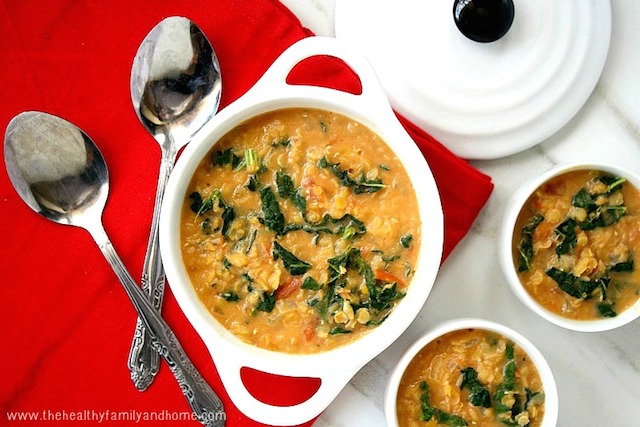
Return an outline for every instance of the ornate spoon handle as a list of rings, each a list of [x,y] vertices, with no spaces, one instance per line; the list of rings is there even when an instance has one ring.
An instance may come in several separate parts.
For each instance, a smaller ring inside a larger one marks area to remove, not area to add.
[[[159,249],[159,214],[167,181],[176,159],[177,152],[172,140],[168,140],[166,144],[161,144],[162,150],[162,156],[153,212],[151,228],[143,268],[142,281],[141,285],[144,292],[148,294],[152,305],[160,313],[164,294],[165,276]],[[128,359],[128,365],[133,383],[140,392],[146,390],[153,380],[159,369],[159,354],[151,347],[151,340],[143,322],[138,317]]]
[[[146,296],[133,280],[115,251],[101,224],[92,223],[86,227],[91,234],[119,279],[136,310],[150,337],[153,348],[164,358],[177,381],[195,416],[203,424],[210,427],[224,427],[226,417],[222,403],[219,398],[198,372],[189,359],[170,328],[151,304]]]

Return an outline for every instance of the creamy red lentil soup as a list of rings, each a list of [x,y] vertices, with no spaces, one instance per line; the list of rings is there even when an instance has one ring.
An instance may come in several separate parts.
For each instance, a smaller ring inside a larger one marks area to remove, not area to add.
[[[181,227],[181,247],[184,264],[192,284],[202,303],[221,324],[245,342],[267,349],[289,353],[314,353],[328,350],[351,342],[382,323],[405,295],[414,273],[421,240],[421,224],[415,191],[401,162],[381,138],[364,125],[345,116],[324,110],[292,108],[262,114],[239,125],[223,137],[200,163],[189,185],[182,212]]]
[[[523,207],[516,224],[513,245],[514,258],[520,279],[528,293],[540,304],[558,315],[575,320],[592,320],[616,316],[634,304],[640,297],[640,272],[635,267],[635,255],[640,246],[640,195],[637,189],[622,177],[595,170],[579,170],[563,174],[552,179],[536,190]]]
[[[523,349],[501,334],[481,329],[465,329],[448,333],[429,343],[410,362],[400,382],[396,401],[397,419],[401,427],[455,426],[503,427],[508,426],[536,427],[541,425],[544,414],[544,392],[539,374],[535,366]]]

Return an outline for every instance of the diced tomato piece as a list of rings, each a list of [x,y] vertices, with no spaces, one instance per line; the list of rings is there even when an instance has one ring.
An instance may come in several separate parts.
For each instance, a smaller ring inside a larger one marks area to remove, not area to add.
[[[262,245],[266,254],[271,255],[272,255],[273,246],[273,242],[271,241],[270,241]]]
[[[285,299],[291,295],[299,289],[300,289],[302,283],[302,279],[298,277],[293,277],[287,281],[279,286],[276,292],[276,297],[279,299]]]
[[[405,283],[398,277],[393,274],[386,271],[382,269],[376,269],[374,273],[374,275],[375,279],[380,280],[387,283],[392,283],[394,282],[398,284],[398,286],[403,287],[405,286]]]
[[[307,341],[311,341],[315,339],[316,335],[316,323],[314,322],[315,323],[310,323],[306,325],[303,329],[303,333]]]
[[[315,185],[315,180],[311,177],[307,175],[303,175],[302,179],[301,180],[301,187],[306,188],[308,188],[314,185]]]

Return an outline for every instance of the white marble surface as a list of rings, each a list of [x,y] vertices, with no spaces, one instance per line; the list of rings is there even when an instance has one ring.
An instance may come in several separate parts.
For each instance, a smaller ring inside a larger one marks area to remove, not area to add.
[[[484,318],[505,324],[529,338],[546,357],[555,375],[560,398],[559,426],[608,427],[640,425],[640,320],[613,331],[598,333],[582,333],[565,330],[542,320],[522,305],[508,287],[497,260],[497,236],[505,203],[515,189],[532,175],[541,173],[554,165],[571,161],[605,161],[631,169],[640,168],[640,34],[640,2],[633,0],[611,0],[613,22],[610,50],[602,77],[591,97],[574,119],[555,135],[533,148],[503,159],[472,162],[473,166],[491,176],[495,185],[494,192],[469,233],[443,265],[432,292],[421,313],[409,329],[397,342],[367,365],[357,374],[316,422],[317,427],[385,426],[383,402],[387,376],[396,359],[412,338],[436,324],[447,319],[470,316]],[[319,35],[334,36],[335,0],[282,0],[300,19],[303,24]]]

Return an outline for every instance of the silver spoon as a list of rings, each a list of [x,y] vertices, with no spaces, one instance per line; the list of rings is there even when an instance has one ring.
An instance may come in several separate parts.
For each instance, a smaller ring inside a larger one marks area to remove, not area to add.
[[[223,426],[225,418],[221,401],[191,363],[172,331],[130,276],[114,249],[102,225],[102,215],[108,195],[108,171],[102,155],[91,139],[81,130],[71,123],[54,115],[33,111],[19,114],[11,120],[7,128],[4,142],[5,162],[9,177],[15,189],[28,206],[42,216],[57,223],[76,226],[86,229],[92,236],[116,274],[148,331],[152,347],[165,358],[198,420],[208,426]]]
[[[151,228],[143,269],[141,288],[148,294],[154,307],[160,312],[164,293],[164,272],[160,256],[158,231],[159,213],[167,181],[179,150],[190,141],[195,134],[217,111],[221,95],[221,84],[220,67],[214,50],[202,31],[191,21],[182,17],[169,17],[157,24],[141,43],[133,62],[130,85],[132,101],[139,119],[160,145],[162,154]],[[149,340],[142,322],[138,319],[128,360],[132,381],[140,391],[145,390],[153,380],[158,370],[158,355],[149,345]]]

